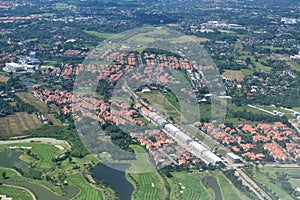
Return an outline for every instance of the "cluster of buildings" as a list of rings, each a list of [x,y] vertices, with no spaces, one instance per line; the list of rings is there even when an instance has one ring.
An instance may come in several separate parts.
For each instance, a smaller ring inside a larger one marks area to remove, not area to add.
[[[39,59],[36,58],[36,54],[35,52],[31,52],[30,55],[25,57],[21,58],[19,63],[13,62],[6,63],[4,69],[3,67],[3,71],[10,72],[18,73],[35,72],[37,66],[41,63]]]
[[[287,160],[298,161],[300,158],[300,148],[299,144],[300,138],[296,133],[284,124],[280,122],[276,122],[272,125],[263,123],[255,125],[247,124],[241,124],[234,128],[228,127],[224,124],[205,123],[201,124],[197,123],[197,126],[203,131],[208,134],[212,136],[225,145],[231,148],[232,151],[246,159],[246,160],[259,161],[265,160],[265,159],[269,154],[276,160]]]

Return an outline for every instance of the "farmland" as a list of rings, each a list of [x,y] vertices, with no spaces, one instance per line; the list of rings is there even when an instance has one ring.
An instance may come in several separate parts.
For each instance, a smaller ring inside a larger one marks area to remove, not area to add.
[[[1,76],[0,74],[0,82],[4,83],[8,83],[7,82],[10,78],[5,76]]]
[[[237,81],[242,81],[244,78],[244,76],[242,72],[238,70],[225,70],[225,71],[222,75],[222,77],[232,81],[236,80]]]
[[[159,177],[158,173],[155,172],[152,168],[146,157],[145,151],[142,147],[135,145],[131,146],[131,147],[137,154],[137,160],[133,161],[132,166],[128,170],[126,175],[129,181],[133,184],[134,188],[134,191],[132,195],[132,199],[137,199],[135,200],[143,199],[152,200],[158,199],[162,199],[163,192],[162,189],[164,187]],[[146,171],[141,173],[140,173],[142,168]]]
[[[34,106],[37,109],[42,113],[45,114],[48,119],[55,125],[60,125],[60,124],[59,120],[56,119],[52,113],[56,113],[58,112],[58,108],[54,105],[47,106],[44,102],[41,101],[37,98],[30,92],[21,92],[15,94],[24,102]]]
[[[24,112],[20,112],[6,117],[1,118],[0,123],[0,135],[19,134],[24,131],[26,130],[30,130],[38,128],[42,125],[42,122],[37,118],[36,114],[29,114]]]

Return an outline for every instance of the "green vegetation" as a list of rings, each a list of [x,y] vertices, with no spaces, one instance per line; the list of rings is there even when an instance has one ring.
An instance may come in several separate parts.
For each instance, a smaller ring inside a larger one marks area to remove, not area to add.
[[[87,34],[103,39],[111,38],[109,37],[115,36],[115,34],[111,33],[106,33],[95,31],[87,30],[83,31]]]
[[[31,200],[33,199],[29,193],[25,190],[24,189],[12,186],[2,185],[0,185],[0,194],[3,195],[7,195],[5,196],[10,197],[14,200],[14,199],[19,200]]]
[[[22,150],[20,149],[16,150],[24,153],[19,157],[31,166],[30,170],[39,170],[43,173],[34,179],[21,176],[23,173],[22,169],[17,169],[22,173],[19,174],[11,169],[4,168],[0,168],[0,172],[5,173],[5,176],[0,177],[0,181],[4,182],[5,184],[18,186],[26,188],[35,193],[39,199],[56,199],[60,200],[77,199],[83,200],[90,199],[102,199],[107,195],[112,195],[102,186],[101,188],[88,182],[85,178],[89,176],[87,173],[89,168],[96,165],[97,161],[92,155],[88,155],[82,158],[71,157],[67,146],[60,146],[59,148],[53,145],[38,143],[24,143],[18,144],[16,140],[16,143],[1,146],[0,150],[3,151],[9,146],[18,146],[33,147],[29,150]],[[105,195],[101,194],[105,189]]]
[[[248,199],[244,194],[231,184],[231,182],[223,175],[221,171],[217,170],[215,171],[210,171],[200,172],[196,171],[188,172],[184,171],[178,172],[171,172],[171,177],[167,179],[171,187],[171,199],[211,199],[215,197],[215,193],[213,189],[208,186],[204,181],[204,178],[210,176],[214,177],[217,181],[218,185],[221,190],[222,196],[224,200],[228,199],[237,200],[244,199]]]
[[[101,200],[103,199],[101,191],[94,186],[91,185],[87,183],[82,174],[78,173],[74,173],[74,174],[69,175],[66,180],[70,183],[68,184],[75,186],[80,189],[80,193],[75,196],[74,200],[81,200],[94,199]]]
[[[134,191],[132,197],[132,199],[137,200],[144,199],[151,200],[158,199],[162,199],[162,191],[165,190],[164,186],[161,181],[157,172],[155,172],[153,166],[150,164],[146,155],[147,155],[143,147],[136,145],[131,145],[130,147],[135,151],[137,155],[137,160],[133,161],[131,166],[128,170],[126,174],[127,178],[132,184],[134,187]]]
[[[273,168],[265,167],[263,168],[246,168],[245,171],[246,172],[252,177],[253,177],[255,182],[264,189],[264,191],[268,193],[271,197],[278,199],[278,198],[283,199],[290,200],[295,198],[295,197],[300,195],[300,193],[295,190],[299,185],[299,172],[300,172],[298,168]]]

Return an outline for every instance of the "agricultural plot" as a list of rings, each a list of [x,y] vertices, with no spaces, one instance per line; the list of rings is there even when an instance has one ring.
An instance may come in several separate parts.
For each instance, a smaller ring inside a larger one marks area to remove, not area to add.
[[[41,101],[32,94],[29,92],[19,92],[21,93],[16,93],[16,97],[17,96],[24,102],[34,106],[37,109],[44,112],[48,112],[49,110],[49,109],[46,104]]]
[[[42,124],[42,122],[37,118],[36,114],[29,114],[24,112],[20,112],[0,119],[0,135],[17,134],[19,134],[24,131],[39,128]]]
[[[238,70],[225,70],[225,71],[222,75],[222,77],[232,81],[236,80],[237,81],[242,81],[244,78],[244,76],[242,72]]]
[[[60,125],[61,123],[51,114],[49,113],[54,113],[59,111],[58,107],[54,105],[53,104],[48,107],[45,103],[41,101],[32,94],[33,93],[27,92],[19,92],[21,93],[16,93],[16,97],[17,96],[24,102],[34,106],[37,109],[41,112],[45,114],[48,119],[55,125]]]
[[[0,195],[7,195],[5,196],[10,197],[14,200],[14,199],[19,200],[31,200],[33,199],[31,195],[26,190],[19,188],[11,186],[4,185],[0,185]]]
[[[74,186],[80,189],[80,191],[78,195],[74,198],[72,199],[77,200],[83,200],[94,199],[101,200],[103,199],[101,191],[93,186],[87,183],[82,175],[78,173],[74,173],[76,174],[69,175],[67,179],[70,185]]]
[[[10,78],[9,77],[1,76],[0,77],[0,82],[4,83],[8,83],[7,82]]]

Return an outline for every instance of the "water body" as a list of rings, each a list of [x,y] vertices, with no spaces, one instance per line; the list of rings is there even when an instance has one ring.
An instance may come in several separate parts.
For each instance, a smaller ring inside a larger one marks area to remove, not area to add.
[[[129,168],[129,165],[125,164],[111,164],[111,166],[102,164],[101,164],[99,165],[98,165],[94,168],[91,171],[94,178],[100,181],[103,181],[110,187],[115,191],[116,191],[120,200],[131,200],[132,193],[134,188],[133,187],[130,182],[126,179],[126,175],[125,171]],[[118,170],[115,169],[120,169]]]
[[[25,162],[19,159],[19,156],[23,154],[19,152],[10,151],[8,152],[0,152],[0,157],[1,163],[0,161],[0,166],[7,168],[17,168],[21,170],[25,173],[28,174],[29,172],[29,165]]]
[[[215,194],[215,200],[223,200],[221,190],[217,181],[215,177],[211,176],[208,176],[203,178],[203,183],[206,184],[207,184],[214,190]]]

